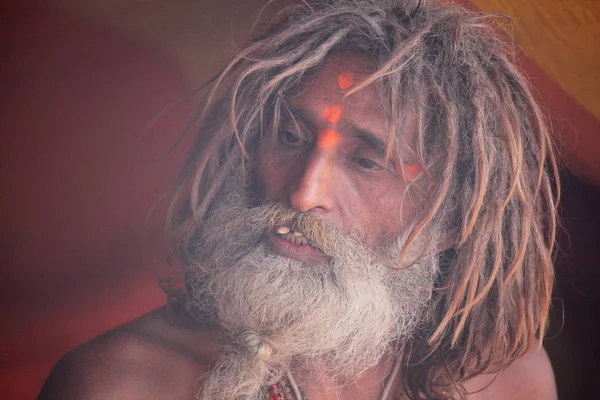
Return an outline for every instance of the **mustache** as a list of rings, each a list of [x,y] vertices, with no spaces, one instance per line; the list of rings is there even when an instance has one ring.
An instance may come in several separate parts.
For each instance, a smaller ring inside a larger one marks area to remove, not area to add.
[[[328,255],[333,255],[334,250],[341,245],[348,246],[358,240],[352,235],[344,232],[339,229],[327,224],[319,215],[312,212],[300,212],[282,203],[269,202],[247,210],[248,214],[249,222],[259,229],[266,233],[278,226],[286,225],[295,230],[301,232],[308,241],[310,245],[318,249]]]

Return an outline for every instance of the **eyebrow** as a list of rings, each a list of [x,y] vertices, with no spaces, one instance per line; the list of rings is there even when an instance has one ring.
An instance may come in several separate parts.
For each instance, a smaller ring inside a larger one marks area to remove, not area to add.
[[[373,149],[377,153],[382,155],[385,151],[385,143],[381,140],[373,133],[369,131],[359,128],[352,124],[350,124],[351,129],[356,137],[363,142]]]
[[[379,154],[383,154],[385,151],[385,143],[372,132],[358,127],[350,122],[349,127],[352,134],[368,146],[374,151]],[[309,129],[316,131],[317,127],[313,122],[313,117],[311,113],[301,108],[290,108],[287,109],[292,113],[291,117],[286,111],[282,120],[292,124],[294,119],[298,120],[301,126],[303,125]]]
[[[287,109],[283,116],[282,121],[283,123],[287,123],[294,124],[299,122],[300,127],[304,126],[305,127],[311,130],[316,131],[317,127],[313,122],[311,118],[311,114],[303,109],[295,108],[287,108]]]

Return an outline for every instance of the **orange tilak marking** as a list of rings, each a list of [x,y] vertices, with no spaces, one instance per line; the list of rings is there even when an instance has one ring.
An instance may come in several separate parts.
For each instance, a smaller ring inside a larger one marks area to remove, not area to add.
[[[317,146],[322,149],[330,149],[334,147],[339,141],[341,137],[340,133],[332,129],[327,128],[319,133],[318,141],[317,142]]]
[[[336,104],[325,108],[321,113],[322,117],[330,123],[332,124],[336,124],[340,119],[343,111],[341,106],[337,104]]]
[[[399,165],[397,169],[404,179],[412,180],[413,179],[418,175],[420,174],[423,169],[422,165],[418,164],[410,164],[412,165],[407,165],[403,168]]]
[[[405,168],[407,172],[410,176],[412,178],[416,177],[422,170],[423,169],[421,165],[419,164],[412,164],[414,165],[409,165],[405,166]]]
[[[349,72],[345,72],[347,73],[342,73],[338,75],[338,86],[343,90],[345,90],[349,88],[354,85],[355,77],[354,79],[354,74]]]

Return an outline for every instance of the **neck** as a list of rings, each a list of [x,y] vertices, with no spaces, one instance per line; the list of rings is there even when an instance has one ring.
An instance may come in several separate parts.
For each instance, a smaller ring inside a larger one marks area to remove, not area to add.
[[[396,361],[396,357],[390,355],[385,357],[375,366],[369,369],[357,378],[341,383],[335,380],[323,367],[311,365],[297,361],[292,362],[290,371],[305,399],[316,400],[324,400],[334,398],[353,400],[366,400],[393,399],[392,395],[397,392],[400,385],[399,373],[394,376],[393,371]],[[384,397],[384,392],[389,385],[392,390]],[[390,377],[393,381],[389,381]]]

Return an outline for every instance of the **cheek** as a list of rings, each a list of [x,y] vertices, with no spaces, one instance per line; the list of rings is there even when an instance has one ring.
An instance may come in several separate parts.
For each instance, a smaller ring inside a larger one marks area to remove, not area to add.
[[[261,201],[267,200],[278,201],[283,201],[287,192],[292,184],[294,173],[297,169],[297,165],[301,160],[293,158],[289,158],[277,156],[267,148],[264,147],[259,150],[255,165],[255,181],[257,182],[255,194]]]
[[[276,198],[278,194],[278,188],[283,179],[282,169],[272,160],[264,158],[258,161],[255,174],[256,178],[255,179],[258,184],[256,187],[257,190],[257,194],[261,200],[272,199]]]
[[[255,161],[253,174],[255,184],[253,185],[255,194],[261,201],[275,196],[275,188],[281,179],[281,168],[277,165],[278,163],[276,158],[271,156],[271,153],[265,144],[259,146],[259,147]]]
[[[370,238],[370,242],[374,245],[378,246],[389,243],[397,237],[413,220],[416,213],[418,201],[416,202],[411,194],[411,189],[406,190],[406,186],[397,183],[394,187],[383,185],[379,188],[377,187],[367,188],[363,197],[361,210],[359,214],[354,214],[360,216],[360,222],[365,232]]]

